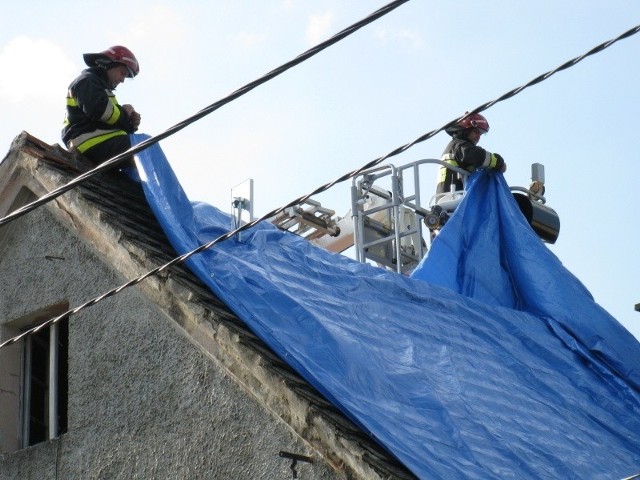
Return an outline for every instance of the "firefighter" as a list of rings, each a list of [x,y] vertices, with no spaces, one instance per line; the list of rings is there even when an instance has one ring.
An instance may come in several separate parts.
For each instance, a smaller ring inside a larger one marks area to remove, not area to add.
[[[452,138],[443,153],[441,160],[453,166],[472,172],[479,168],[486,168],[506,172],[506,165],[503,158],[498,154],[489,152],[478,146],[481,136],[489,131],[489,124],[485,117],[477,113],[472,113],[445,130]],[[453,184],[455,191],[463,189],[463,181],[456,172],[441,165],[436,192],[438,194],[451,192]]]
[[[66,115],[61,136],[64,143],[69,150],[76,151],[88,158],[95,166],[129,149],[132,145],[128,134],[136,132],[140,124],[141,117],[131,104],[120,105],[116,99],[114,89],[127,78],[134,78],[139,72],[139,64],[135,56],[128,48],[121,46],[113,46],[107,50],[97,53],[88,53],[83,55],[84,62],[88,67],[69,85],[66,102]]]

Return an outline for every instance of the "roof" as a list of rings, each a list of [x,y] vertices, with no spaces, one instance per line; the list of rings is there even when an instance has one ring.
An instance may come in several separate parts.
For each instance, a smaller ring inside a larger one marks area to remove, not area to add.
[[[160,294],[152,289],[143,289],[189,334],[193,341],[206,349],[211,341],[228,343],[221,349],[211,348],[230,372],[251,389],[254,395],[276,412],[331,463],[337,468],[358,477],[358,473],[375,471],[382,478],[415,479],[411,472],[351,421],[277,355],[261,340],[208,288],[182,263],[155,277],[144,281],[160,288]],[[108,239],[106,243],[114,243],[127,250],[126,265],[117,265],[119,269],[129,275],[144,273],[157,266],[165,264],[177,256],[150,208],[141,186],[118,171],[108,171],[89,179],[74,190],[55,200],[71,214],[78,225],[97,218],[96,225]],[[90,168],[85,161],[56,145],[49,145],[23,131],[14,141],[2,166],[15,172],[21,169],[34,170],[34,180],[45,182],[36,189],[36,195],[60,186]],[[281,399],[266,397],[264,383],[277,386],[284,385],[286,390]],[[291,410],[289,395],[297,397],[295,405],[304,405],[303,422],[299,411]],[[26,165],[32,158],[38,162],[33,166]],[[200,323],[197,327],[191,319],[194,315]],[[9,167],[6,162],[17,162]]]
[[[214,319],[196,320],[192,313],[211,311],[197,303],[198,291],[180,279],[186,272],[174,272],[149,280],[172,292],[166,300],[151,289],[144,290],[201,345],[224,350],[218,357],[239,380],[257,391],[283,380],[281,369],[295,374],[300,382],[311,385],[327,402],[318,413],[308,400],[304,412],[273,403],[269,395],[262,395],[266,404],[315,445],[322,444],[325,457],[346,462],[346,468],[365,476],[362,459],[369,463],[371,451],[339,432],[334,415],[347,417],[354,430],[374,439],[419,478],[621,478],[637,472],[640,461],[640,343],[594,301],[590,294],[537,237],[520,212],[502,176],[480,170],[471,176],[464,199],[410,278],[318,249],[303,239],[263,222],[186,260],[189,269],[249,330],[240,349],[238,328]],[[146,201],[177,254],[185,254],[229,231],[230,216],[209,205],[190,203],[158,144],[139,152],[135,159]],[[138,226],[117,224],[130,211],[121,203],[146,203],[131,197],[131,186],[116,185],[126,190],[126,201],[107,206],[97,221],[107,236],[117,232],[119,245],[126,246],[127,258],[119,268],[130,278],[143,268],[159,262],[147,248],[149,232],[142,233],[143,243],[137,244]],[[121,194],[119,190],[103,190],[109,181],[86,185],[98,199],[80,189],[55,201],[73,214],[74,225],[90,220],[98,202]],[[266,357],[263,348],[285,362],[277,366],[259,366]],[[101,218],[114,208],[116,220]],[[258,363],[259,374],[244,367]],[[401,468],[391,476],[411,475]],[[207,333],[206,325],[216,325],[214,334]]]
[[[381,443],[420,478],[610,478],[636,472],[640,459],[640,344],[624,327],[594,302],[593,297],[540,240],[522,214],[502,174],[482,169],[470,176],[463,200],[433,243],[428,254],[410,278],[315,247],[303,239],[264,221],[188,259],[189,268],[282,358],[353,421]],[[209,205],[188,200],[159,144],[140,151],[135,160],[149,204],[177,252],[185,254],[228,234],[232,216]]]

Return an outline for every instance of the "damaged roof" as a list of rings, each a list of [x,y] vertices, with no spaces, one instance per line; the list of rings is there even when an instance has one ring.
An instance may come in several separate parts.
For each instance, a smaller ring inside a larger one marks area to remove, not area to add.
[[[328,462],[358,479],[364,472],[375,472],[382,478],[412,479],[417,477],[353,423],[289,366],[260,339],[184,265],[179,264],[145,281],[139,286],[185,330],[193,341],[214,354],[262,402],[266,404],[317,450],[322,450]],[[93,218],[104,235],[116,240],[117,248],[125,248],[128,253],[128,265],[117,267],[126,274],[142,274],[177,257],[151,210],[139,183],[134,182],[118,171],[112,170],[92,177],[69,193],[58,198],[55,202],[75,205],[67,210],[78,217],[73,221],[80,223]],[[68,152],[57,145],[49,145],[23,131],[15,140],[3,162],[10,157],[25,159],[12,167],[14,171],[21,169],[30,170],[41,189],[36,195],[63,185],[90,168],[85,160]],[[283,384],[286,390],[279,399],[263,393]],[[288,395],[295,395],[298,405],[304,405],[304,414],[292,410]],[[213,349],[210,342],[218,344]],[[34,158],[36,163],[28,165]]]

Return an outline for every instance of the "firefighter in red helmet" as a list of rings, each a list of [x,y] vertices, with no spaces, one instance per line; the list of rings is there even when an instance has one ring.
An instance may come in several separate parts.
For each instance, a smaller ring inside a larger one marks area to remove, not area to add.
[[[84,62],[88,67],[69,85],[66,102],[66,115],[61,136],[64,143],[69,149],[81,153],[96,165],[129,149],[132,145],[128,134],[136,132],[140,124],[141,117],[131,104],[120,105],[115,96],[114,90],[127,78],[134,78],[139,72],[139,64],[135,56],[128,48],[121,46],[115,46],[98,53],[88,53],[83,55]]]
[[[445,130],[452,138],[443,153],[441,160],[453,166],[472,172],[479,168],[487,168],[503,172],[506,171],[506,165],[503,158],[498,154],[489,152],[478,146],[481,135],[489,132],[489,124],[485,117],[478,113],[469,114],[466,111],[466,116]],[[455,190],[463,190],[463,182],[456,172],[441,165],[436,193],[438,194],[451,192],[453,185]]]

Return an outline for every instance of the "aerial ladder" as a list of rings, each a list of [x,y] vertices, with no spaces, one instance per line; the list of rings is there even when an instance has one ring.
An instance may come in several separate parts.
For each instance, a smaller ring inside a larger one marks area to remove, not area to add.
[[[351,180],[351,209],[342,217],[336,216],[335,211],[324,207],[313,199],[289,208],[270,220],[274,225],[298,235],[318,246],[333,252],[342,253],[353,247],[356,261],[371,263],[404,274],[409,274],[426,254],[431,242],[465,196],[464,190],[424,196],[421,190],[421,169],[429,165],[443,166],[456,172],[464,181],[470,173],[437,159],[422,159],[400,166],[389,164],[381,165],[362,172]],[[531,168],[531,183],[528,188],[516,186],[510,189],[523,215],[536,234],[546,243],[554,244],[559,235],[560,223],[557,213],[546,205],[544,166],[535,162]],[[234,198],[234,205],[245,204],[246,199]],[[423,203],[423,197],[430,199]]]

